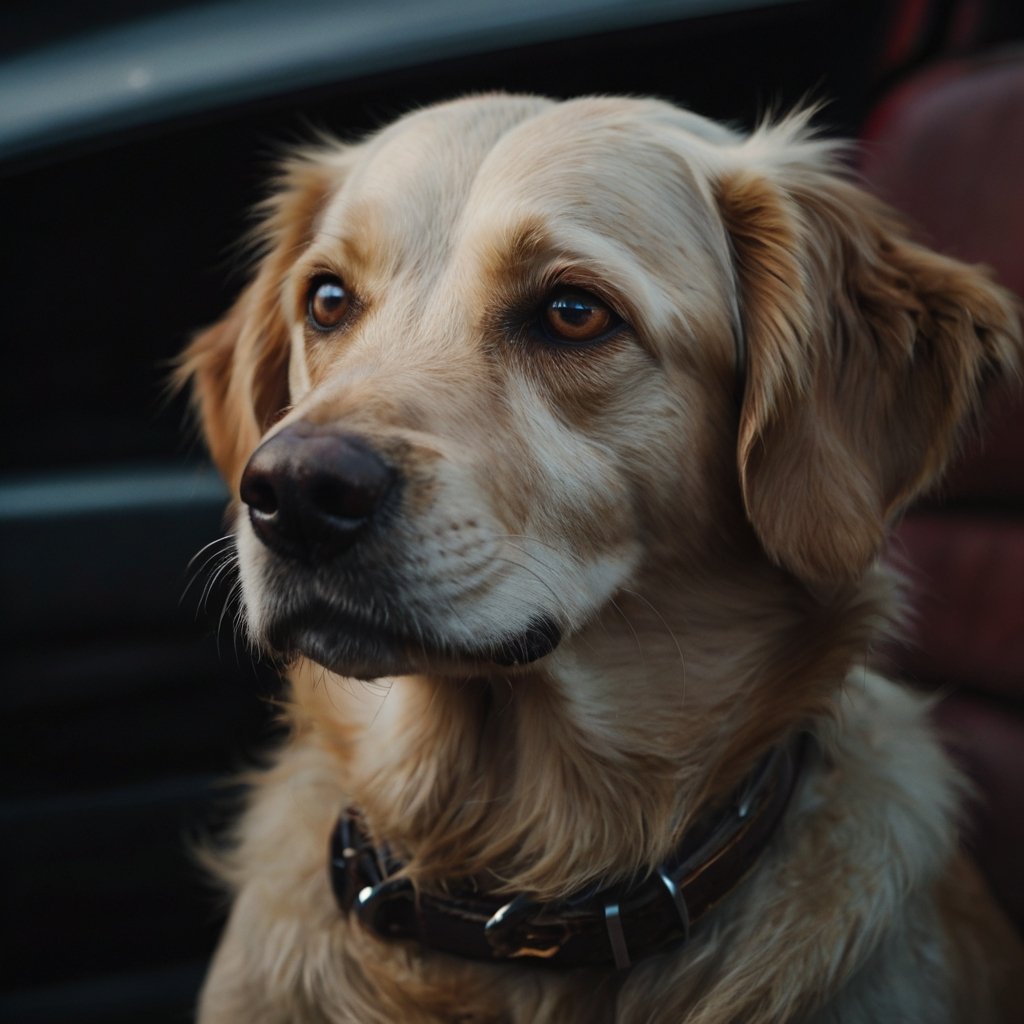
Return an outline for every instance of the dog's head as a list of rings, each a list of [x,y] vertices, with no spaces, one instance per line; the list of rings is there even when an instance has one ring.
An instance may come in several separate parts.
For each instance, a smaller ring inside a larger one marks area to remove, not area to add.
[[[577,632],[621,592],[657,578],[679,588],[723,560],[760,562],[813,586],[856,580],[878,555],[891,519],[941,472],[988,379],[1014,365],[1019,344],[1017,317],[1008,297],[979,273],[909,243],[891,214],[837,174],[835,148],[811,137],[801,116],[744,137],[658,101],[595,99],[565,102],[492,95],[425,109],[358,145],[325,147],[290,161],[266,212],[263,254],[254,279],[224,320],[196,338],[182,361],[182,377],[192,377],[212,456],[238,495],[237,536],[247,619],[255,640],[285,654],[301,654],[344,674],[369,677],[427,670],[463,673],[536,661]]]

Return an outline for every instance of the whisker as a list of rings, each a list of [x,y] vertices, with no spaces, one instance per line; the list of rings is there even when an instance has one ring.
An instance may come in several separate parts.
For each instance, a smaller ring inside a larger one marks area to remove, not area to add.
[[[241,579],[236,579],[226,596],[218,621],[217,634],[219,645],[223,622],[230,609],[234,608],[231,618],[231,627],[232,649],[236,666],[241,666],[241,660],[238,649],[238,622],[240,617],[241,607],[239,599],[241,591]]]
[[[233,552],[227,552],[220,565],[215,568],[208,578],[201,594],[196,613],[196,617],[206,609],[209,599],[212,595],[219,581],[226,575],[237,568],[237,558]]]
[[[564,605],[556,593],[548,583],[535,571],[529,567],[518,562],[514,559],[502,556],[495,556],[495,560],[511,565],[530,575],[549,593],[558,611],[565,613]],[[507,599],[516,595],[508,595]],[[523,598],[524,604],[528,603]]]
[[[620,591],[631,596],[644,603],[659,619],[666,632],[671,638],[676,649],[679,662],[683,671],[682,676],[682,686],[684,700],[686,692],[686,661],[678,638],[663,615],[651,601],[638,592],[622,587]]]
[[[230,555],[233,549],[230,548],[222,551],[214,551],[209,554],[190,576],[179,599],[179,608],[195,583],[203,574],[212,562]],[[186,568],[186,572],[192,569],[198,559],[213,546],[234,540],[233,535],[227,535],[205,545],[191,558]]]
[[[195,553],[189,561],[187,568],[191,568],[198,558],[211,548],[226,542],[233,542],[235,538],[234,534],[230,533],[213,540],[204,545]]]
[[[619,604],[611,597],[609,602],[613,609],[620,615],[632,634],[637,647],[638,655],[641,660],[645,660],[642,644],[639,636],[631,620]]]
[[[496,540],[520,541],[546,548],[561,557],[571,560],[576,566],[580,567],[584,564],[583,559],[572,551],[566,550],[532,536],[523,534],[502,534],[494,536]],[[540,560],[538,556],[524,549],[519,548],[525,554],[541,563],[546,568],[551,569],[548,565]]]

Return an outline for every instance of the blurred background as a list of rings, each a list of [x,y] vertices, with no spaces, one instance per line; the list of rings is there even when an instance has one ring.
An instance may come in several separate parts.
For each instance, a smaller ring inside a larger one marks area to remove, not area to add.
[[[238,795],[227,780],[273,738],[274,673],[253,663],[221,617],[227,590],[198,550],[223,535],[224,493],[188,423],[184,401],[167,393],[168,365],[194,331],[223,313],[245,279],[237,245],[281,148],[325,129],[353,138],[418,105],[472,91],[503,89],[562,96],[598,92],[656,94],[741,126],[808,98],[828,101],[821,121],[828,131],[868,139],[869,173],[950,251],[959,251],[965,210],[986,198],[992,173],[1008,191],[1024,180],[1021,54],[1024,8],[1017,0],[314,0],[222,2],[7,0],[0,11],[0,437],[0,622],[6,655],[0,728],[0,1020],[16,1022],[187,1021],[223,912],[188,853],[191,839],[218,830]],[[973,529],[957,570],[970,583],[972,608],[998,606],[1002,630],[956,626],[956,597],[941,598],[931,619],[933,661],[909,649],[895,652],[914,679],[954,696],[947,718],[980,725],[957,746],[982,784],[1001,790],[1011,809],[976,825],[990,875],[1017,921],[1024,919],[1020,878],[1022,787],[984,755],[1003,743],[1024,758],[1024,476],[1019,413],[1010,410],[1004,448],[986,478],[952,486],[943,506],[927,505],[901,540],[901,556],[941,590],[950,526]],[[1012,72],[989,99],[961,101],[958,110],[998,109],[976,133],[960,136],[939,109],[909,123],[899,120],[920,91],[989,74],[992,66]],[[903,165],[901,147],[919,129],[948,147],[974,175],[931,199],[939,224],[915,206],[950,161],[925,139]],[[1019,264],[1024,216],[994,207],[990,231]],[[956,704],[964,679],[988,656],[995,684],[973,687],[968,711]],[[996,264],[984,238],[961,254]],[[1012,145],[1018,169],[994,170]]]

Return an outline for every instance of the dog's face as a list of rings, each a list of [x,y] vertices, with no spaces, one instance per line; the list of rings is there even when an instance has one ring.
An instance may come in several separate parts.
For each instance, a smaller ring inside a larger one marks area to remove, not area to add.
[[[939,471],[987,367],[1008,358],[1012,311],[989,285],[897,239],[883,212],[831,175],[825,148],[803,138],[796,123],[748,140],[658,102],[595,99],[559,104],[530,98],[484,97],[417,112],[363,144],[308,154],[291,164],[267,218],[267,250],[256,278],[228,318],[195,341],[183,365],[196,378],[213,455],[240,493],[237,540],[248,625],[258,642],[287,655],[301,654],[340,673],[366,677],[424,671],[462,674],[535,662],[575,635],[621,591],[667,577],[680,587],[716,560],[755,557],[809,582],[853,580],[877,553],[888,518]]]

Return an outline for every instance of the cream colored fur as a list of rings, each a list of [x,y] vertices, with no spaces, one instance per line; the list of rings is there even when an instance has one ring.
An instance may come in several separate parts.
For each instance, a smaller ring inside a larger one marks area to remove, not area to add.
[[[254,781],[250,804],[218,869],[235,896],[230,919],[202,995],[202,1022],[672,1022],[734,1024],[1014,1021],[1024,955],[956,846],[961,784],[932,731],[923,702],[864,668],[894,609],[891,581],[875,564],[895,516],[942,471],[992,378],[1013,372],[1020,359],[1020,327],[1010,299],[979,272],[914,246],[891,214],[842,178],[833,146],[811,137],[803,115],[745,137],[657,101],[486,96],[425,109],[355,146],[328,145],[292,160],[267,208],[260,267],[229,317],[193,341],[181,369],[192,378],[211,451],[233,487],[260,439],[298,421],[336,424],[367,439],[404,474],[403,500],[382,553],[392,591],[367,597],[337,582],[336,604],[445,641],[447,656],[408,650],[409,674],[360,683],[301,659],[290,667],[289,739]],[[621,879],[659,863],[702,807],[729,792],[771,746],[805,727],[819,740],[783,826],[751,876],[699,926],[687,948],[653,957],[624,972],[483,965],[375,940],[342,917],[328,890],[327,838],[342,806],[358,804],[374,833],[400,850],[417,885],[473,874],[491,889],[557,899],[593,882]],[[624,329],[589,349],[557,349],[523,326],[549,292],[563,282],[595,293],[622,317]],[[304,585],[259,542],[240,508],[235,524],[247,629],[257,645],[283,601],[302,601]],[[457,654],[479,640],[514,634],[541,611],[560,623],[562,644],[534,665],[508,670]],[[344,327],[326,338],[304,324],[307,282],[327,270],[358,298]]]

